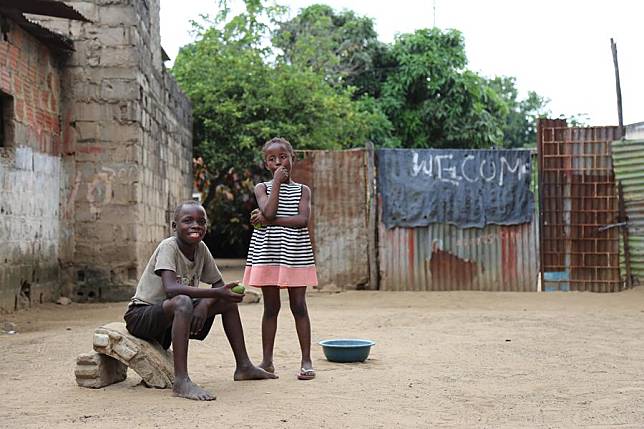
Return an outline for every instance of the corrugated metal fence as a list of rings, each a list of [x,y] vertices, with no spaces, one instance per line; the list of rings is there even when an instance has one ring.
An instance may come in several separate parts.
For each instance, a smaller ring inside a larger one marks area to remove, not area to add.
[[[488,225],[483,228],[459,228],[450,224],[435,223],[425,227],[388,229],[375,218],[382,204],[376,206],[373,150],[327,151],[302,152],[294,172],[294,180],[310,185],[313,195],[312,230],[321,287],[336,286],[341,289],[533,291],[539,290],[539,272],[541,267],[542,290],[581,290],[612,293],[623,288],[619,267],[619,228],[612,227],[618,219],[618,202],[612,163],[611,142],[620,138],[619,127],[569,128],[563,120],[543,120],[538,127],[539,187],[539,216],[535,214],[531,223],[510,226]],[[643,185],[644,141],[633,145],[614,143],[617,172],[623,183],[631,234],[629,238],[633,273],[641,276],[644,269],[644,190]]]
[[[507,225],[488,224],[481,228],[463,228],[447,223],[431,223],[427,226],[386,228],[381,219],[378,226],[378,238],[379,284],[381,290],[398,291],[442,291],[465,290],[494,291],[536,291],[538,287],[538,221],[535,213],[530,223]],[[465,202],[464,209],[469,208],[475,213],[479,209],[478,204]],[[384,171],[386,175],[399,175],[399,165],[391,171]],[[378,169],[385,168],[379,164]]]
[[[627,218],[628,238],[628,248],[630,259],[630,269],[636,283],[644,283],[644,140],[620,140],[612,143],[613,159],[616,179],[622,183],[625,209]],[[623,274],[626,274],[623,252],[620,252],[620,260]],[[624,248],[622,242],[619,250]]]
[[[312,215],[310,231],[316,258],[320,288],[360,289],[376,288],[376,284],[369,282],[369,245],[370,239],[368,225],[369,206],[367,198],[367,167],[368,155],[365,149],[343,151],[310,151],[298,152],[298,158],[293,173],[293,180],[308,185],[312,190]]]
[[[426,290],[437,291],[460,290],[503,291],[536,291],[538,271],[538,223],[535,216],[532,223],[510,226],[488,225],[483,229],[469,228],[461,229],[453,225],[438,223],[427,227],[386,229],[381,222],[379,229],[380,290],[403,290]]]
[[[537,291],[538,265],[538,223],[534,215],[532,223],[509,226],[489,225],[482,229],[472,228],[461,229],[449,224],[433,224],[427,227],[386,229],[383,224],[375,221],[375,167],[373,150],[358,150],[345,151],[315,151],[299,152],[293,175],[293,180],[309,185],[312,189],[312,234],[321,288],[400,290],[454,290]]]

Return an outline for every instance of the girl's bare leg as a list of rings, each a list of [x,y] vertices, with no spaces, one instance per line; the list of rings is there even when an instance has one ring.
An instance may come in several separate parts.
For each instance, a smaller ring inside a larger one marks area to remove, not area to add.
[[[301,368],[305,370],[313,370],[313,367],[310,353],[311,345],[311,325],[305,298],[306,291],[306,287],[288,287],[290,307],[295,320],[296,329],[300,345],[302,357],[301,364]]]
[[[271,379],[277,378],[275,375],[253,365],[247,353],[242,325],[237,304],[229,302],[212,301],[209,307],[209,317],[220,313],[222,317],[224,331],[231,347],[236,363],[236,367],[234,375],[234,380],[248,380]]]
[[[262,291],[264,300],[264,311],[262,319],[262,337],[263,359],[259,366],[265,370],[272,373],[274,372],[273,354],[275,338],[277,327],[278,315],[281,307],[279,286],[271,286],[269,287],[262,287]]]

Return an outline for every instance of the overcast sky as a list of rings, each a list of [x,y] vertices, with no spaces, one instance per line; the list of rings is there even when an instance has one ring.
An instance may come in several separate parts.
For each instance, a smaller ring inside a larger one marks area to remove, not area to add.
[[[617,44],[625,124],[644,121],[644,0],[541,0],[537,2],[510,0],[331,0],[323,1],[291,0],[278,2],[289,5],[292,17],[303,7],[316,3],[325,3],[337,10],[348,9],[373,18],[381,41],[392,42],[397,33],[405,33],[435,25],[441,29],[454,28],[464,33],[469,68],[485,76],[492,77],[497,75],[514,76],[523,96],[530,89],[550,99],[549,107],[554,115],[586,114],[591,125],[614,125],[618,124],[614,71],[610,43],[611,36]],[[193,40],[189,21],[204,13],[216,14],[218,0],[161,0],[161,33],[162,45],[173,61],[179,48]]]

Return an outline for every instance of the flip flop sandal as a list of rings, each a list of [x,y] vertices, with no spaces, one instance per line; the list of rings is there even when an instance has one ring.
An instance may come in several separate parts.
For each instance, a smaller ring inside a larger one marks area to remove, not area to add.
[[[316,375],[314,369],[309,369],[301,368],[300,371],[297,376],[298,380],[310,380],[314,379]]]

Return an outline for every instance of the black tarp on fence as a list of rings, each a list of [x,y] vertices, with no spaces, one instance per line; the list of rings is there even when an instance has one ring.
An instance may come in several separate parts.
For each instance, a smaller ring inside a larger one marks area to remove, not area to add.
[[[510,225],[530,222],[533,214],[534,198],[530,190],[531,168],[529,150],[469,150],[447,149],[382,149],[377,151],[378,185],[382,201],[382,220],[386,227],[413,227],[426,226],[433,223],[450,223],[462,228],[473,227],[481,228],[489,224]]]

